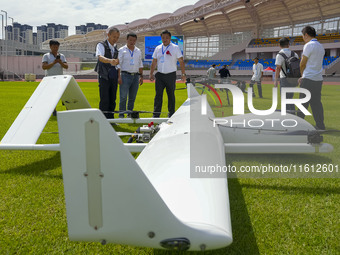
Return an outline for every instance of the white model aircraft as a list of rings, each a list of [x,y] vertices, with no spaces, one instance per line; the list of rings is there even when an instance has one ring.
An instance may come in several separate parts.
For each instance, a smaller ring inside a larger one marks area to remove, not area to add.
[[[180,250],[209,250],[228,246],[232,241],[232,236],[227,178],[226,174],[219,175],[218,178],[205,178],[212,176],[195,175],[195,166],[226,165],[225,153],[303,153],[328,152],[332,150],[332,146],[321,142],[308,143],[307,130],[316,130],[308,122],[299,119],[299,126],[280,132],[265,121],[261,128],[243,128],[224,124],[233,117],[227,117],[223,123],[221,119],[216,123],[214,113],[195,89],[192,84],[188,84],[188,98],[170,119],[113,119],[108,121],[100,110],[92,109],[76,82],[72,76],[54,76],[44,78],[1,141],[0,150],[45,150],[60,151],[61,157],[66,203],[69,238],[74,241],[97,241],[104,244],[108,242],[131,245]],[[109,122],[125,122],[146,123],[151,121],[162,123],[156,128],[146,126],[141,139],[151,141],[148,143],[124,144]],[[69,111],[58,112],[58,123],[60,144],[35,144],[39,137],[56,105],[61,98]],[[246,121],[254,117],[251,113],[236,117]],[[141,152],[135,161],[130,152]],[[282,119],[281,113],[274,113],[275,118]],[[288,135],[280,134],[288,131]],[[302,130],[307,132],[297,134]],[[294,119],[298,117],[289,116]]]

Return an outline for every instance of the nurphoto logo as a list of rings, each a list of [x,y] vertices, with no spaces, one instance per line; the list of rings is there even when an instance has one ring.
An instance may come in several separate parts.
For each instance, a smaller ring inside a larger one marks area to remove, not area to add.
[[[303,88],[295,88],[287,87],[281,89],[281,115],[287,115],[287,104],[293,104],[302,112],[306,115],[311,115],[311,113],[302,105],[311,99],[311,93],[307,90]],[[265,122],[270,123],[273,128],[277,123],[280,123],[282,127],[288,128],[289,127],[294,127],[298,125],[297,120],[288,118],[283,120],[275,119],[245,119],[240,121],[239,118],[237,122],[234,120],[229,118],[228,120],[225,118],[214,118],[213,121],[214,128],[217,124],[220,125],[225,125],[229,123],[230,127],[237,124],[254,128],[261,128]],[[216,84],[215,88],[225,89],[229,89],[231,91],[233,99],[233,115],[245,115],[244,104],[244,97],[243,93],[241,89],[233,85],[229,84]],[[264,110],[259,110],[254,108],[252,94],[252,88],[248,88],[247,104],[250,111],[252,114],[260,116],[267,116],[272,114],[276,111],[278,103],[278,96],[277,89],[275,86],[272,91],[272,105],[270,109]],[[203,95],[201,103],[201,114],[206,116],[207,112],[207,100],[205,95]],[[305,97],[296,99],[296,98],[287,99],[286,97],[287,93],[301,93],[305,95]]]

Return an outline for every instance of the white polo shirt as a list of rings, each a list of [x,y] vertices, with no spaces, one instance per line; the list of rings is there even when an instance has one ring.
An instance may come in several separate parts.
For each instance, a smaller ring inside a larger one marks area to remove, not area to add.
[[[45,72],[45,76],[63,75],[63,67],[58,63],[57,63],[50,68],[51,69],[46,69]],[[50,52],[45,54],[44,54],[42,59],[42,63],[46,62],[47,64],[51,64],[57,58]],[[65,57],[64,55],[59,53],[61,61],[64,63],[66,63],[67,62]]]
[[[179,47],[176,45],[170,42],[169,46],[165,46],[162,44],[157,46],[154,51],[152,58],[157,60],[157,68],[158,72],[166,74],[169,73],[175,72],[177,69],[177,60],[183,56]]]
[[[277,54],[276,57],[275,65],[279,65],[281,66],[280,77],[280,78],[284,78],[286,77],[282,69],[286,72],[285,60],[284,59],[280,54]],[[288,48],[284,48],[280,50],[279,53],[283,53],[284,54],[289,58],[291,55],[291,50]],[[299,58],[299,57],[295,52],[295,57]]]
[[[132,51],[125,45],[119,49],[118,60],[119,58],[119,63],[118,68],[122,71],[130,72],[131,73],[135,73],[139,72],[139,68],[143,68],[142,55],[141,50],[135,46],[133,51]]]
[[[216,69],[214,67],[210,67],[207,71],[207,75],[209,79],[212,79],[216,77]]]
[[[321,81],[323,80],[322,73],[322,67],[325,51],[323,47],[317,40],[318,39],[313,39],[304,45],[304,46],[302,55],[306,56],[308,59],[307,64],[306,62],[306,67],[303,73],[302,78],[305,78],[316,81]]]
[[[253,67],[253,75],[251,79],[252,80],[256,81],[260,81],[260,79],[262,75],[263,69],[263,65],[260,63],[255,64],[254,62]]]

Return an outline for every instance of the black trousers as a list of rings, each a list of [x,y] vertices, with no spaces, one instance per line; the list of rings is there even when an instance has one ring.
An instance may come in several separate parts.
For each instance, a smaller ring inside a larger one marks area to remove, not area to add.
[[[263,98],[262,97],[262,88],[261,81],[257,81],[251,80],[250,84],[249,85],[252,89],[253,87],[253,86],[256,82],[257,84],[259,97]],[[255,98],[255,92],[253,88],[253,95]]]
[[[114,113],[116,105],[116,96],[117,92],[118,78],[117,80],[118,75],[116,75],[112,78],[109,78],[109,80],[104,79],[99,76],[99,87],[100,99],[99,108],[108,119],[110,118],[114,118]]]
[[[285,78],[280,78],[280,95],[281,93],[281,89],[285,87],[297,87],[298,81],[298,79],[296,78],[289,78],[283,77]],[[287,104],[286,108],[287,112],[295,115],[295,105],[293,104]],[[287,93],[286,95],[286,99],[291,99],[294,97],[294,93]]]
[[[157,72],[155,76],[156,80],[155,85],[155,89],[156,93],[154,101],[154,112],[153,117],[159,118],[162,108],[163,96],[164,88],[165,88],[167,93],[168,99],[168,112],[169,112],[168,116],[170,117],[174,114],[175,110],[175,99],[176,77],[176,72],[165,74],[158,72]]]
[[[304,103],[303,105],[307,110],[310,104],[313,116],[313,117],[316,123],[316,128],[318,129],[325,130],[324,119],[324,113],[323,106],[321,100],[322,81],[314,81],[309,79],[303,78],[300,84],[300,87],[309,90],[311,94],[311,98],[309,102]],[[297,115],[302,118],[306,117],[305,116],[301,111],[298,111]],[[301,98],[305,97],[304,96],[301,92],[300,97]]]

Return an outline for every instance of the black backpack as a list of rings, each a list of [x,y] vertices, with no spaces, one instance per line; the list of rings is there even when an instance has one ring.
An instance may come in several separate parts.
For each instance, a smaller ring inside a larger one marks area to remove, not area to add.
[[[285,56],[287,55],[281,52],[277,53],[279,54],[283,57],[285,61],[286,71],[282,68],[283,73],[284,73],[287,78],[299,78],[301,77],[300,66],[300,59],[296,57],[294,52],[292,50],[291,52],[291,56],[289,57]]]

